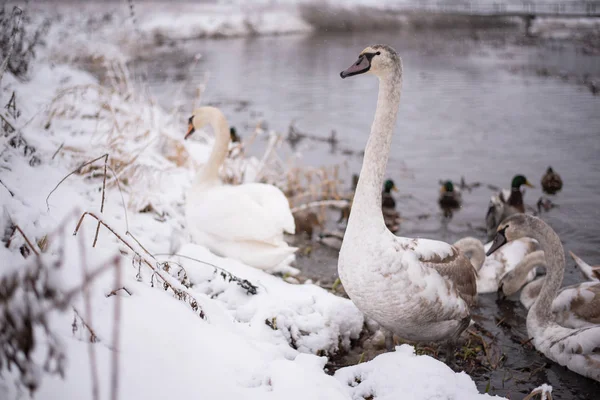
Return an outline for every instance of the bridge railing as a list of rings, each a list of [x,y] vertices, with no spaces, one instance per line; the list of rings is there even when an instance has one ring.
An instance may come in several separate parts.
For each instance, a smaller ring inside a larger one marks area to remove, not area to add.
[[[524,14],[578,16],[600,16],[600,1],[560,2],[539,2],[533,1],[511,2],[498,2],[494,1],[484,3],[472,1],[467,1],[445,2],[440,1],[438,2],[430,2],[418,4],[404,5],[400,6],[400,8],[412,10],[441,13],[454,13],[476,15],[483,15],[508,14],[513,15]]]

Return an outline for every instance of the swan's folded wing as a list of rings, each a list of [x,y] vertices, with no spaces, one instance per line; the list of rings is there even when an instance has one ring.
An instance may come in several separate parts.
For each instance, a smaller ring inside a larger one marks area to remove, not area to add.
[[[292,214],[290,210],[290,205],[288,200],[281,190],[273,185],[258,183],[251,183],[241,186],[246,194],[252,198],[256,202],[265,208],[270,210],[272,217],[278,220],[286,233],[295,234],[295,222]]]
[[[246,240],[261,241],[276,244],[281,243],[283,239],[283,227],[279,219],[273,217],[269,209],[264,207],[245,192],[240,190],[235,186],[222,186],[224,187],[213,188],[201,194],[197,201],[192,201],[193,206],[187,205],[187,219],[191,229],[197,229],[218,238],[229,240]]]
[[[410,248],[417,256],[422,265],[427,268],[431,268],[435,270],[443,277],[449,281],[452,282],[460,297],[469,305],[474,304],[477,295],[476,276],[475,270],[472,265],[469,259],[462,254],[454,247],[446,243],[438,241],[423,239],[414,239],[410,241],[415,244]]]

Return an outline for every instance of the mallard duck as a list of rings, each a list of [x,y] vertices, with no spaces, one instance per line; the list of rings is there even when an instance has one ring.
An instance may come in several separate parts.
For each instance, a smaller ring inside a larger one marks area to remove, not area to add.
[[[563,183],[560,175],[555,172],[552,167],[548,167],[548,168],[541,180],[541,185],[544,192],[548,194],[554,194],[561,190]]]
[[[523,201],[523,194],[520,189],[522,185],[534,187],[523,175],[515,175],[512,181],[510,190],[503,190],[491,197],[486,216],[486,223],[488,239],[489,241],[494,237],[497,226],[507,217],[516,213],[525,213],[525,207]]]
[[[453,182],[447,179],[443,184],[440,190],[440,195],[438,201],[441,208],[444,212],[444,216],[448,217],[452,216],[453,210],[460,208],[462,200],[462,198],[460,190],[454,186]]]
[[[359,180],[338,260],[339,276],[348,296],[363,313],[400,338],[418,342],[454,342],[470,323],[470,306],[476,301],[476,285],[475,272],[468,258],[461,254],[459,250],[444,242],[419,238],[407,238],[394,235],[385,226],[382,213],[382,196],[381,189],[399,106],[402,83],[402,62],[395,50],[388,45],[375,45],[367,48],[360,53],[358,60],[340,74],[342,78],[369,72],[379,78],[379,91],[376,112],[365,151]],[[386,347],[391,348],[393,342],[389,333],[386,338]],[[365,99],[361,94],[356,101]]]
[[[389,179],[384,182],[384,188],[382,192],[382,210],[385,224],[390,231],[394,233],[399,229],[400,223],[400,215],[396,208],[396,201],[391,193],[392,191],[397,192],[398,190],[393,180]]]
[[[259,269],[272,269],[290,258],[298,248],[288,246],[283,237],[284,233],[295,234],[295,224],[288,200],[280,189],[272,185],[260,183],[247,183],[235,186],[222,184],[219,178],[219,170],[226,158],[231,138],[229,126],[225,117],[219,109],[212,107],[200,107],[190,118],[186,139],[190,137],[196,129],[211,125],[216,136],[215,143],[208,160],[196,177],[186,196],[185,210],[187,226],[195,242],[205,246],[218,255],[234,258]]]
[[[539,218],[525,214],[520,213],[511,216],[502,222],[498,228],[492,245],[486,254],[489,255],[510,241],[525,237],[531,237],[538,241],[545,257],[547,270],[540,292],[528,313],[526,322],[528,335],[533,338],[532,342],[536,349],[552,360],[575,372],[600,382],[600,354],[598,350],[600,346],[600,323],[585,328],[573,329],[559,325],[553,311],[554,303],[564,276],[565,258],[563,246],[560,239],[554,230]]]
[[[239,135],[238,135],[235,127],[230,127],[230,136],[231,142],[236,143],[242,142],[241,141],[241,139]]]

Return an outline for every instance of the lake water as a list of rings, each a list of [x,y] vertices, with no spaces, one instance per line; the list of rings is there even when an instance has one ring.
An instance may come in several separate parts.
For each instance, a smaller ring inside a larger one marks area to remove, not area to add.
[[[176,102],[193,103],[196,85],[210,74],[201,103],[218,103],[242,137],[249,135],[256,121],[263,118],[271,128],[284,133],[292,120],[300,131],[323,137],[335,129],[340,142],[337,150],[313,141],[302,141],[295,150],[302,152],[302,164],[316,166],[344,163],[346,176],[360,171],[361,155],[345,155],[340,149],[364,150],[376,104],[377,82],[374,77],[360,76],[342,80],[338,73],[354,62],[359,52],[369,44],[386,43],[396,48],[403,59],[404,83],[400,110],[387,171],[400,190],[397,207],[404,220],[397,235],[434,238],[452,242],[469,234],[484,239],[484,218],[492,191],[486,185],[508,188],[514,174],[523,174],[537,187],[526,191],[525,202],[533,207],[541,195],[540,180],[549,164],[563,177],[563,191],[550,199],[560,206],[541,216],[559,233],[565,247],[592,264],[600,264],[600,96],[594,96],[585,86],[542,73],[536,73],[544,68],[571,76],[600,75],[600,57],[585,54],[572,45],[557,42],[543,45],[514,45],[500,32],[477,33],[469,31],[421,31],[417,33],[405,32],[316,34],[186,42],[168,55],[145,63],[149,73],[151,92],[167,107]],[[592,398],[599,386],[554,364],[543,376],[556,388],[556,398]],[[467,182],[481,182],[483,186],[463,194],[463,206],[449,222],[442,219],[437,203],[440,179],[460,180],[463,175]],[[549,362],[532,351],[526,353],[520,348],[512,353],[518,363]],[[507,313],[494,297],[484,296],[480,306],[497,316]],[[335,277],[335,255],[315,265],[322,275]],[[581,281],[582,277],[569,257],[565,275],[565,284]],[[525,311],[515,304],[509,313],[523,336]],[[192,53],[202,53],[203,59],[191,71],[184,61]],[[174,77],[186,77],[186,85],[174,101],[173,95],[183,84]],[[486,381],[477,381],[481,391],[485,389]],[[491,380],[496,390],[500,378],[496,377]],[[286,146],[282,151],[284,157],[292,152]],[[247,107],[239,107],[240,100],[249,102]],[[253,146],[258,155],[263,148]],[[495,394],[511,393],[498,389]]]

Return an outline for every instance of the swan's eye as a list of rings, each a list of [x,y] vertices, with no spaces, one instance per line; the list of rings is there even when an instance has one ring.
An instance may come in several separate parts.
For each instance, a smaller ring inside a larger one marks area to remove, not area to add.
[[[191,123],[192,125],[193,116],[191,116],[188,121],[190,125]]]
[[[378,51],[374,54],[376,55],[380,55],[381,54],[380,51]]]

